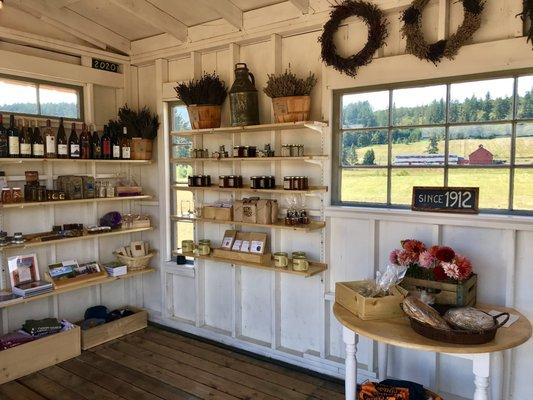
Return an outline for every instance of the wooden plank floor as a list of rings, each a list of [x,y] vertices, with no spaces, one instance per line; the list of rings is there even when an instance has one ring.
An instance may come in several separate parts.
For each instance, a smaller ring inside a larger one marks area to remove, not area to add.
[[[281,400],[344,400],[342,384],[261,360],[208,343],[153,327],[148,328],[84,352],[76,358],[0,386],[0,400],[119,400],[123,399],[144,400],[218,399],[224,400],[248,399]]]

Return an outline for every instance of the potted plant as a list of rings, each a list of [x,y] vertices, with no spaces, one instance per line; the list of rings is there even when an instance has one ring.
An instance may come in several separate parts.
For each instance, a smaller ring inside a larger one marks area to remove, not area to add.
[[[263,90],[267,96],[271,97],[274,112],[275,122],[279,123],[286,122],[309,121],[311,104],[311,92],[317,82],[315,75],[311,71],[306,78],[300,78],[293,74],[290,69],[279,75],[269,74],[267,84]]]
[[[110,128],[116,133],[117,129],[120,134],[120,126],[126,126],[129,134],[132,139],[131,144],[131,159],[138,160],[150,160],[152,157],[153,145],[153,141],[157,136],[159,125],[159,119],[157,115],[152,113],[150,109],[145,106],[141,110],[137,111],[131,109],[126,105],[119,109],[118,116],[120,121],[109,124]]]
[[[217,74],[205,74],[199,79],[195,79],[179,84],[174,88],[177,94],[178,98],[186,104],[192,128],[194,129],[215,128],[220,127],[221,123],[221,107],[227,96],[227,87]]]

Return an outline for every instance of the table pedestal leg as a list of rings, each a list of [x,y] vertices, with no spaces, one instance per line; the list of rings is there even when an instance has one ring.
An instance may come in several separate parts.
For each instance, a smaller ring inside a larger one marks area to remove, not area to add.
[[[343,327],[343,341],[346,346],[345,371],[345,400],[356,400],[357,376],[357,368],[356,351],[356,347],[358,340],[358,336],[356,333],[345,327]]]
[[[387,379],[388,363],[388,345],[384,343],[378,342],[378,379],[381,381]]]
[[[473,367],[475,390],[473,400],[489,400],[489,396],[490,358],[490,354],[479,354],[473,356]]]
[[[491,354],[491,371],[490,373],[491,377],[492,395],[491,400],[503,399],[503,391],[504,369],[504,356],[503,352],[496,352]]]

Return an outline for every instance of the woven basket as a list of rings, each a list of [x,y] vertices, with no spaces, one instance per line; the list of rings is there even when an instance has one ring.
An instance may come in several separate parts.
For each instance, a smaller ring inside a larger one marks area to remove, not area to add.
[[[272,98],[272,102],[275,120],[276,123],[296,122],[309,120],[311,105],[311,96],[289,96],[287,97]]]
[[[124,263],[127,267],[129,272],[142,270],[148,267],[151,259],[155,255],[155,251],[151,251],[148,255],[139,257],[131,257],[125,256],[115,253],[115,255],[119,261],[119,262]]]

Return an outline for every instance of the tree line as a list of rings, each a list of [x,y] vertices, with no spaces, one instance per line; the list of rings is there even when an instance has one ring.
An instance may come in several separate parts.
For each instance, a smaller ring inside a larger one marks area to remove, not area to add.
[[[41,103],[41,114],[45,115],[72,118],[78,118],[78,109],[77,104],[73,103],[62,102],[60,103]],[[13,104],[0,105],[0,111],[8,113],[15,113],[28,114],[30,115],[38,113],[38,108],[36,103],[13,103]]]

